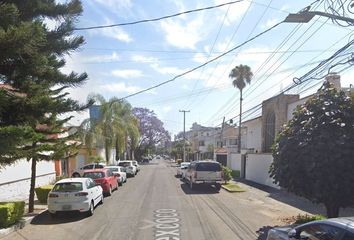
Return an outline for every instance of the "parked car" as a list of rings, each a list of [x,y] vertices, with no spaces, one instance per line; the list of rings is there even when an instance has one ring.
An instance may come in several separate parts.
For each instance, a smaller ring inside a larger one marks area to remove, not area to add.
[[[59,181],[54,185],[53,189],[49,192],[47,200],[49,214],[54,217],[58,212],[77,211],[82,212],[86,212],[88,216],[93,215],[94,209],[99,203],[103,203],[103,190],[101,186],[96,184],[91,178],[67,178]]]
[[[181,177],[183,180],[185,177],[185,173],[188,168],[188,167],[190,164],[190,162],[182,162],[180,166],[177,169],[177,177]]]
[[[321,240],[354,240],[354,217],[346,217],[344,218],[333,218],[324,220],[320,220],[311,222],[296,226],[292,228],[291,226],[285,227],[277,227],[270,229],[268,233],[267,240],[291,240],[298,239]]]
[[[134,166],[137,168],[137,172],[141,171],[140,170],[140,166],[137,161],[134,160],[132,161]]]
[[[131,176],[133,177],[135,176],[137,172],[137,168],[133,163],[132,161],[124,160],[118,162],[118,166],[124,167],[126,170],[127,176]]]
[[[85,170],[96,169],[101,169],[105,167],[107,165],[104,163],[93,163],[85,165],[84,166],[74,170],[73,171],[71,175],[73,177],[78,177],[83,176],[83,174]]]
[[[191,163],[185,173],[185,178],[188,182],[191,189],[193,189],[197,184],[212,185],[216,188],[217,192],[221,189],[221,185],[223,181],[222,176],[222,169],[221,164],[215,161],[194,161],[196,162],[191,162]]]
[[[110,169],[113,173],[117,174],[118,185],[121,186],[122,186],[124,182],[125,183],[127,179],[126,174],[124,167],[114,166],[107,166],[104,168]]]
[[[118,189],[118,186],[117,175],[112,172],[111,170],[104,168],[103,169],[85,170],[83,176],[84,177],[90,178],[92,179],[103,188],[103,193],[108,195],[109,196],[111,195],[113,191]]]

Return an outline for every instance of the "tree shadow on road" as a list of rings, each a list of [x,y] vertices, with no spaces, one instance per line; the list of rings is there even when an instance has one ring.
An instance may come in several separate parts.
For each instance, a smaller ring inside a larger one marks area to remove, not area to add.
[[[79,221],[87,217],[84,215],[86,214],[77,212],[60,213],[53,218],[53,217],[50,216],[48,211],[45,211],[40,214],[34,217],[31,222],[32,225],[48,225],[61,224],[66,223]]]
[[[181,188],[185,194],[189,194],[187,195],[194,194],[201,194],[199,195],[206,194],[218,194],[219,192],[214,187],[210,186],[203,185],[193,186],[193,190],[192,188],[191,190],[188,184],[189,183],[184,182],[182,183],[181,184]]]

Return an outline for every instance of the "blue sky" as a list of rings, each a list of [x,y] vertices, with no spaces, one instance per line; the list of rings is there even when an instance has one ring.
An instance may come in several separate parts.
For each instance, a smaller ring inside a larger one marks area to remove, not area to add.
[[[83,87],[70,90],[72,98],[85,102],[89,93],[100,93],[108,99],[115,96],[121,98],[168,80],[181,73],[199,65],[240,44],[284,19],[289,12],[294,13],[309,5],[312,1],[246,0],[228,6],[184,15],[166,20],[112,28],[75,31],[85,37],[86,43],[77,51],[66,57],[67,63],[63,71],[87,72],[90,78]],[[190,128],[194,121],[207,126],[219,126],[224,116],[227,120],[238,115],[239,103],[239,91],[233,87],[228,76],[232,68],[240,64],[246,64],[250,66],[254,74],[252,81],[244,90],[244,111],[275,95],[292,83],[293,77],[300,77],[352,39],[351,33],[353,29],[349,27],[342,27],[324,18],[315,17],[311,22],[304,24],[284,23],[240,48],[205,67],[184,76],[171,83],[127,99],[134,107],[145,107],[153,110],[164,123],[166,129],[173,134],[183,130],[183,115],[179,110],[191,110],[186,115],[186,129]],[[228,0],[202,1],[156,0],[145,1],[123,0],[91,0],[83,2],[84,12],[77,23],[77,27],[85,27],[135,21],[159,17],[183,11],[225,3]],[[342,86],[349,86],[353,81],[354,72],[349,70],[342,73]],[[293,89],[292,93],[299,93],[303,96],[314,92],[316,87],[303,93],[304,86]],[[88,114],[78,114],[71,123],[78,125]],[[325,8],[324,1],[320,1],[313,6],[318,10]],[[310,84],[317,84],[319,80],[313,80]],[[254,113],[246,117],[251,118],[257,115]]]

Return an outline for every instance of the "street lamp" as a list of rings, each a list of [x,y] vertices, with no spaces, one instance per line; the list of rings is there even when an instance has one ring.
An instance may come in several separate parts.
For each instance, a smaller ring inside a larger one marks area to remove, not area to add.
[[[315,16],[322,16],[330,18],[335,20],[339,20],[344,21],[349,23],[354,24],[354,19],[346,17],[336,15],[328,13],[317,11],[310,11],[306,10],[295,14],[291,13],[288,15],[284,21],[284,22],[297,23],[307,23]]]

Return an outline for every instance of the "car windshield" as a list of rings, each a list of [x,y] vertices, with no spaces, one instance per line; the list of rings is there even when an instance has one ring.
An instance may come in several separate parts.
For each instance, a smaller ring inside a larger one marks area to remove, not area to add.
[[[104,172],[88,172],[84,173],[83,177],[85,177],[93,179],[104,178],[105,176]]]
[[[196,171],[221,171],[221,168],[220,164],[216,163],[208,162],[204,163],[198,163],[196,167]]]
[[[83,190],[82,183],[80,182],[69,182],[65,183],[58,183],[54,186],[52,191],[55,192],[74,192],[81,191]]]
[[[107,169],[111,170],[109,171],[115,172],[119,172],[119,168],[117,167],[111,167]]]

